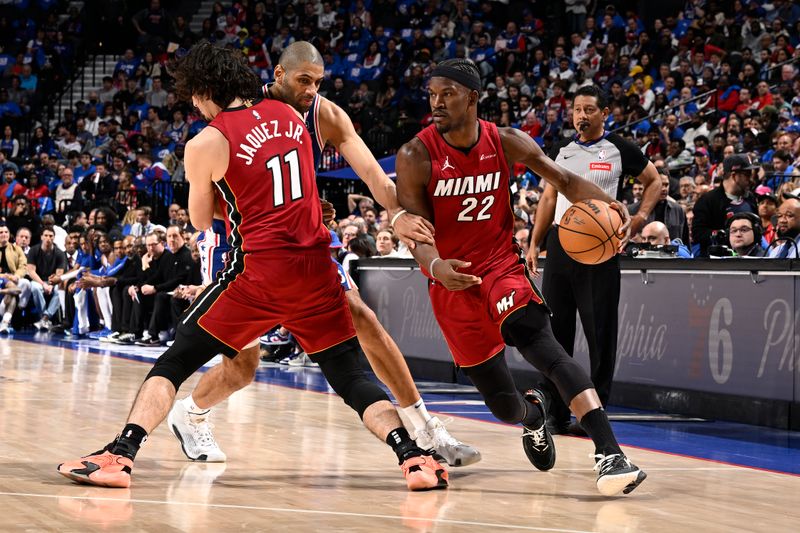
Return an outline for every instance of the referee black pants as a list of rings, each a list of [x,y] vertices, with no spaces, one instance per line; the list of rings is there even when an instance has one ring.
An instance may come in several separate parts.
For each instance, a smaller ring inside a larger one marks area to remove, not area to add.
[[[590,359],[590,376],[602,404],[606,406],[609,399],[617,354],[618,310],[620,291],[620,271],[618,255],[599,265],[585,265],[572,260],[563,249],[558,238],[557,226],[548,232],[546,243],[547,257],[542,278],[542,292],[552,313],[551,326],[555,337],[569,355],[573,357],[576,328],[576,310],[579,314],[587,341]],[[553,400],[548,412],[560,423],[569,422],[569,409],[562,401],[553,383],[548,380],[543,386]]]

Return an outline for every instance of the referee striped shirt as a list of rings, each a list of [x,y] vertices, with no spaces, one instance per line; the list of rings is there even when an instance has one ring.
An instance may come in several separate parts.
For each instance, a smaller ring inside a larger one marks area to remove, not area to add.
[[[557,164],[596,184],[610,196],[618,200],[621,199],[622,190],[627,176],[637,177],[642,174],[648,163],[648,159],[637,146],[616,134],[607,132],[600,139],[585,143],[579,141],[577,137],[571,140],[565,140],[553,149],[551,156]],[[557,224],[572,204],[566,197],[559,193],[557,199],[554,219]]]

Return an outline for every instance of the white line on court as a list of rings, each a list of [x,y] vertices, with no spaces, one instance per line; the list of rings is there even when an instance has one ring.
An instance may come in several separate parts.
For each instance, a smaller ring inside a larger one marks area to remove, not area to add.
[[[590,531],[539,527],[467,521],[447,519],[359,513],[305,509],[269,507],[225,504],[208,504],[196,502],[163,501],[157,500],[108,498],[104,497],[70,496],[43,494],[6,492],[0,492],[0,496],[32,497],[58,499],[62,498],[80,500],[113,501],[149,504],[172,505],[180,505],[213,508],[277,512],[301,514],[310,514],[370,518],[376,518],[392,520],[415,520],[447,524],[545,532],[562,533],[590,533]]]

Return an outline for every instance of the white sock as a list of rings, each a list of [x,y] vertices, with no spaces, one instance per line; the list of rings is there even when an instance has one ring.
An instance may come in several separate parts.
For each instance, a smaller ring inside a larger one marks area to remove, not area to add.
[[[6,323],[6,324],[10,323],[10,322],[12,318],[12,314],[8,312],[3,313],[2,322]]]
[[[180,401],[190,414],[205,414],[211,409],[209,408],[207,409],[201,408],[195,404],[192,394]]]
[[[427,422],[432,419],[432,416],[428,413],[423,400],[420,398],[417,402],[407,407],[401,408],[403,413],[405,414],[414,427],[415,431],[425,430]]]

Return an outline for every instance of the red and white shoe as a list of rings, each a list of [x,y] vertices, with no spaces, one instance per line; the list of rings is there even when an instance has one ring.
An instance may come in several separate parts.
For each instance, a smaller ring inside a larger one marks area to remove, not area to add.
[[[443,466],[436,461],[431,455],[421,455],[407,459],[400,465],[407,482],[408,490],[417,491],[443,489],[448,487],[448,473]]]
[[[75,460],[65,462],[59,465],[57,469],[60,474],[79,483],[114,488],[129,488],[131,481],[131,473],[133,461],[125,456],[113,454],[107,448]]]

